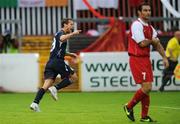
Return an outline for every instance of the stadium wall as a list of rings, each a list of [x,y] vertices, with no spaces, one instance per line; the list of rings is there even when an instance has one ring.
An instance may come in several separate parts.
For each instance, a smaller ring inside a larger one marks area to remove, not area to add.
[[[79,82],[75,83],[63,91],[134,91],[139,87],[135,85],[134,81],[130,72],[128,61],[128,56],[127,52],[94,52],[92,53],[81,53],[80,56],[79,67],[73,66],[71,67],[75,68],[78,73],[79,78]],[[40,87],[41,83],[41,77],[43,77],[39,75],[43,72],[40,72],[39,59],[40,59],[38,54],[0,54],[0,89],[5,91],[14,92],[36,92],[39,87]],[[160,86],[163,67],[163,63],[160,55],[156,52],[152,52],[151,55],[154,77],[153,90],[157,90]],[[180,79],[176,79],[173,77],[165,89],[168,90],[180,90]],[[176,70],[177,74],[180,78],[180,70]],[[76,84],[78,86],[72,86]],[[180,62],[180,57],[179,60]]]
[[[81,60],[80,66],[81,70],[80,74],[81,74],[80,78],[81,86],[81,90],[84,91],[133,91],[137,90],[140,86],[135,85],[129,66],[128,61],[128,57],[129,59],[127,52],[111,52],[113,53],[107,52],[103,52],[99,53],[82,53],[80,54]],[[156,52],[152,52],[151,55],[152,64],[154,76],[153,90],[158,90],[161,84],[162,74],[163,68],[163,62],[161,56]],[[173,77],[169,83],[167,87],[164,88],[167,90],[180,90],[180,80],[177,80]]]
[[[38,59],[39,61],[39,55],[37,54],[0,54],[0,84],[1,90],[9,92],[36,92],[38,87],[39,81],[39,64]]]

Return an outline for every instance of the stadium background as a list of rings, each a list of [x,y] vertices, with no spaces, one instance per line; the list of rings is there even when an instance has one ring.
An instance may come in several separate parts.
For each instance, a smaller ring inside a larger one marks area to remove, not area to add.
[[[19,42],[19,53],[14,54],[0,54],[0,92],[3,92],[0,95],[0,105],[2,109],[0,113],[0,123],[4,124],[9,123],[15,124],[18,123],[49,123],[51,122],[58,123],[57,119],[52,116],[43,122],[39,121],[44,115],[39,115],[36,119],[33,114],[28,111],[24,111],[28,105],[34,94],[16,94],[16,92],[34,92],[43,84],[43,75],[44,67],[49,55],[49,51],[51,47],[51,41],[54,33],[61,28],[61,19],[66,18],[72,18],[76,21],[75,29],[81,29],[83,34],[73,37],[69,40],[68,49],[71,52],[80,53],[85,52],[84,57],[89,53],[94,55],[93,57],[104,55],[102,56],[102,61],[109,61],[103,59],[107,54],[119,52],[126,52],[127,48],[127,36],[130,23],[137,17],[136,12],[136,8],[142,0],[0,0],[0,34],[4,34],[7,29],[11,29],[11,34],[16,36]],[[130,97],[132,93],[126,92],[119,92],[123,90],[119,88],[118,92],[87,93],[82,92],[80,93],[62,93],[61,96],[63,102],[56,105],[52,103],[49,97],[45,95],[45,100],[52,104],[53,108],[59,107],[61,112],[44,110],[45,112],[54,113],[65,119],[61,123],[73,123],[66,116],[72,117],[75,123],[85,123],[87,119],[91,123],[118,123],[116,122],[129,123],[124,119],[118,118],[119,115],[123,116],[119,110],[111,109],[114,111],[109,111],[105,106],[112,108],[119,108],[126,98]],[[168,40],[172,37],[174,31],[180,29],[180,0],[146,0],[153,6],[151,23],[157,30],[162,43],[165,49]],[[180,122],[176,116],[179,114],[180,102],[178,97],[179,95],[179,79],[178,81],[173,87],[173,92],[168,92],[163,94],[159,93],[153,93],[154,101],[154,108],[151,113],[154,113],[156,109],[162,111],[163,115],[160,112],[156,114],[158,117],[158,114],[167,118],[176,118],[166,122],[163,118],[159,117],[160,123],[176,123]],[[68,63],[78,71],[80,80],[69,87],[66,88],[62,91],[82,91],[82,85],[90,82],[82,82],[82,75],[85,71],[82,70],[82,59],[80,55],[80,59],[78,64],[73,63],[70,58],[66,58]],[[65,111],[69,109],[67,105],[72,101],[65,99],[67,98],[74,100],[74,97],[79,97],[72,103],[76,105],[77,109],[71,109],[69,113]],[[86,105],[82,106],[79,104],[87,104],[87,96],[89,101],[94,101],[94,103],[89,102],[92,108]],[[10,117],[13,115],[21,116],[25,118],[20,121],[15,117]],[[92,8],[90,9],[85,5],[84,1],[88,1]],[[164,5],[169,3],[173,8],[171,10]],[[45,102],[41,103],[44,108],[49,109]],[[112,75],[117,75],[122,72],[114,71]],[[159,98],[164,98],[163,102],[159,105]],[[28,113],[30,118],[24,117],[24,113]],[[94,107],[102,107],[102,109],[94,110]],[[33,119],[37,121],[26,121],[26,119]],[[103,73],[107,75],[111,73],[111,71]],[[101,102],[98,99],[102,99],[102,105],[98,106]],[[92,74],[101,75],[101,72],[95,73]],[[132,86],[126,89],[130,88],[130,91],[134,90]],[[161,61],[159,55],[157,61]],[[174,76],[171,83],[172,86],[174,80]],[[114,91],[112,87],[110,87],[110,91]],[[9,92],[15,92],[15,94],[9,94]],[[104,116],[104,112],[110,113]],[[165,96],[171,98],[169,101]],[[114,60],[108,63],[113,64]],[[87,59],[87,63],[92,61]],[[95,58],[94,63],[98,62]],[[57,81],[61,80],[58,76]],[[107,91],[101,89],[98,91]],[[111,99],[120,99],[117,101]],[[106,120],[107,116],[111,117]],[[165,115],[166,111],[169,115]],[[90,115],[90,119],[86,118]],[[13,105],[8,103],[15,103]],[[97,115],[99,119],[94,116]],[[7,105],[8,109],[4,106]],[[158,73],[160,75],[160,69]],[[171,13],[175,11],[176,13]],[[7,94],[2,94],[7,92]]]

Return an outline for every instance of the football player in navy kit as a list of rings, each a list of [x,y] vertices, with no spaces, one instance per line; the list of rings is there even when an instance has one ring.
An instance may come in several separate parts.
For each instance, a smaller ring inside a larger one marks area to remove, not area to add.
[[[36,112],[39,112],[40,110],[39,105],[40,101],[47,90],[49,90],[54,100],[58,100],[57,93],[57,91],[71,84],[75,81],[77,80],[77,75],[70,66],[69,66],[65,63],[64,58],[67,55],[72,57],[75,59],[77,59],[77,55],[73,53],[66,53],[67,41],[69,38],[80,33],[82,31],[80,30],[72,31],[74,27],[74,23],[72,19],[68,18],[62,20],[62,29],[55,34],[52,44],[52,47],[50,51],[50,56],[48,61],[45,67],[44,76],[45,81],[44,82],[43,86],[39,89],[34,100],[30,106],[30,110],[31,109]],[[59,83],[55,85],[52,84],[55,82],[55,79],[58,74],[60,74],[61,75],[62,81]]]

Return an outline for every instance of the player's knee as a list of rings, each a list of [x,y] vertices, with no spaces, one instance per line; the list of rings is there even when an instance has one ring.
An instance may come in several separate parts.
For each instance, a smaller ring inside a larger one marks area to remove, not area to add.
[[[145,93],[149,93],[152,89],[152,84],[151,83],[148,83],[144,84],[142,88]]]
[[[77,81],[78,79],[78,77],[76,73],[74,73],[74,74],[70,76],[70,80],[72,83]]]
[[[148,94],[152,89],[153,88],[147,87],[143,88],[142,88],[144,92]]]
[[[152,88],[153,87],[148,87],[147,89],[147,93],[151,92]]]
[[[48,90],[49,87],[53,85],[52,84],[54,83],[54,80],[52,79],[46,79],[42,87],[45,91]]]

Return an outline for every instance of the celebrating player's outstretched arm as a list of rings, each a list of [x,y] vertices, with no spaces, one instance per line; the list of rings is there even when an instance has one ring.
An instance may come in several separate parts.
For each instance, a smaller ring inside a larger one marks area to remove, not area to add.
[[[61,36],[60,39],[61,42],[65,41],[74,35],[76,35],[80,33],[81,31],[82,30],[77,30],[71,33],[67,34]]]

